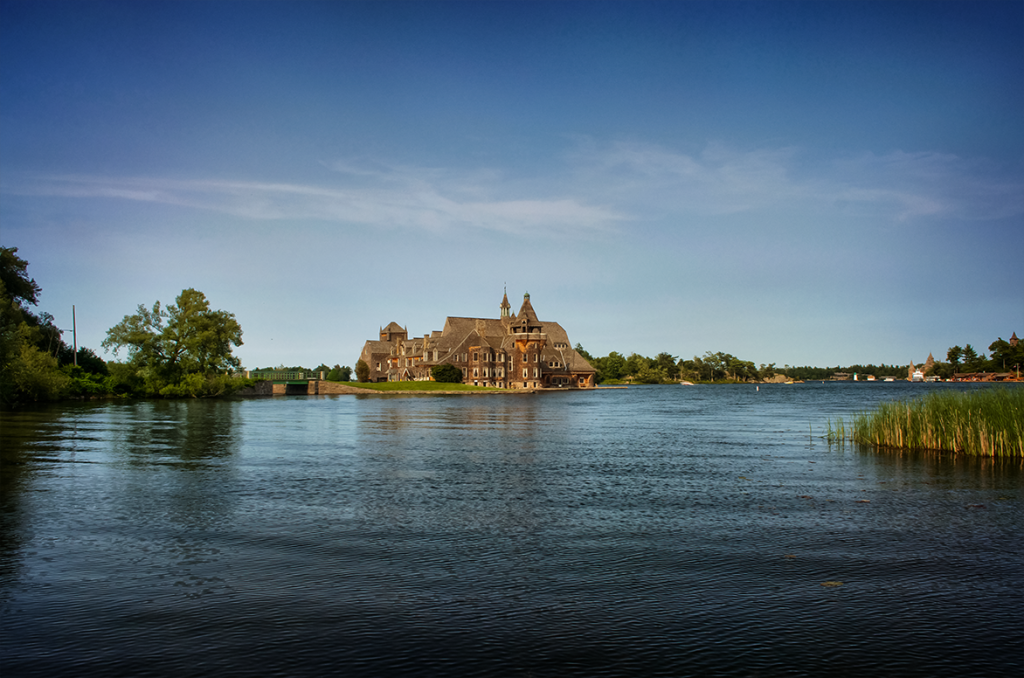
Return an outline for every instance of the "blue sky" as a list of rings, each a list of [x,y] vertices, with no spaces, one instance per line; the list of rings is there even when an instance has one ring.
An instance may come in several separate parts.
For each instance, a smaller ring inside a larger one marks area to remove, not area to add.
[[[827,366],[917,361],[969,342],[979,349],[1024,327],[1024,2],[532,3],[0,2],[0,243],[17,247],[43,291],[40,306],[68,329],[76,305],[79,343],[97,350],[108,329],[141,304],[170,303],[184,287],[203,290],[213,306],[236,314],[246,342],[236,351],[246,366],[354,364],[363,341],[393,320],[417,336],[441,328],[447,315],[496,317],[505,285],[515,310],[525,291],[542,319],[559,321],[588,351],[692,356],[720,350],[757,363]]]

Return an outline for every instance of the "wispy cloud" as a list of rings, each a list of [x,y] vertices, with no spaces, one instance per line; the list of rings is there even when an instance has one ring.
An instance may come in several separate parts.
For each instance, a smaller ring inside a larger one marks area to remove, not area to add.
[[[656,145],[637,143],[615,143],[600,147],[585,142],[569,156],[580,185],[594,186],[604,195],[652,211],[717,215],[793,208],[816,211],[857,206],[900,222],[922,217],[945,217],[969,220],[997,219],[1024,213],[1024,181],[1019,172],[1002,173],[980,161],[970,161],[949,154],[895,152],[885,155],[866,154],[829,160],[810,159],[797,148],[764,149],[737,151],[712,143],[698,153],[687,154]]]
[[[438,233],[474,230],[519,234],[525,232],[572,236],[614,232],[634,220],[691,214],[705,215],[766,214],[780,211],[824,214],[831,210],[852,211],[898,222],[929,218],[951,218],[969,221],[1003,218],[1024,213],[1024,179],[1019,175],[949,155],[925,153],[865,154],[835,159],[812,159],[796,147],[739,151],[715,143],[691,154],[652,144],[619,142],[603,145],[582,141],[574,151],[551,163],[547,175],[516,181],[507,180],[499,169],[488,168],[472,171],[343,160],[323,164],[327,174],[320,184],[302,183],[69,175],[4,177],[2,189],[7,194],[80,198],[105,198],[183,206],[257,220],[320,220],[341,225],[360,225],[383,229],[414,229]]]
[[[572,197],[510,197],[499,195],[493,186],[445,177],[434,171],[390,170],[368,167],[344,167],[337,186],[243,181],[197,180],[69,175],[19,178],[5,182],[4,191],[10,194],[75,198],[109,198],[166,204],[215,211],[257,220],[315,219],[344,224],[358,224],[384,228],[413,228],[437,232],[471,229],[521,233],[525,230],[542,230],[548,233],[579,233],[607,231],[625,217],[609,208]]]

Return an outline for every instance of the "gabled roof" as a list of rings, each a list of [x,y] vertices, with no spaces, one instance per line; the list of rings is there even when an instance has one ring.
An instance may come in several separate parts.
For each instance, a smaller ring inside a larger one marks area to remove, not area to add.
[[[388,332],[405,332],[405,329],[396,322],[393,321],[385,327],[383,331]]]

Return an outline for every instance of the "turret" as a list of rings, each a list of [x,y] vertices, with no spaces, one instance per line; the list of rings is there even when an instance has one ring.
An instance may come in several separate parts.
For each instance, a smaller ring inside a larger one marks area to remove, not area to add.
[[[511,307],[507,295],[507,289],[504,294],[503,299],[500,306],[500,318],[510,318],[510,311]]]

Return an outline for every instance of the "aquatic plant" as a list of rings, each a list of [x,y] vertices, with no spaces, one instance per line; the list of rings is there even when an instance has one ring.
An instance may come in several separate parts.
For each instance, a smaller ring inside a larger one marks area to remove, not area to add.
[[[880,403],[874,411],[854,415],[848,423],[841,418],[834,423],[829,419],[826,438],[831,442],[850,442],[884,448],[941,451],[974,456],[1009,457],[1024,457],[1024,388],[1001,387],[974,391],[938,391],[921,398]]]

